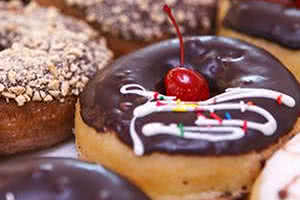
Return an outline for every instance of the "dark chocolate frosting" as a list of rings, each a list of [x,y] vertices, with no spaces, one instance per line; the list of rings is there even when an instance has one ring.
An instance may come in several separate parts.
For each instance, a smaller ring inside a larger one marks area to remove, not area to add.
[[[71,159],[49,158],[38,158],[30,160],[22,160],[1,164],[0,169],[0,199],[3,200],[83,200],[148,200],[150,199],[142,192],[125,180],[108,170],[98,165],[86,163]]]
[[[240,154],[262,150],[275,143],[281,137],[285,135],[293,128],[300,111],[300,90],[299,85],[294,76],[275,58],[267,52],[249,44],[236,40],[220,37],[201,37],[185,38],[185,67],[199,72],[208,80],[212,96],[222,93],[228,88],[238,87],[245,88],[264,88],[282,92],[294,98],[296,102],[296,106],[292,108],[282,105],[273,100],[262,98],[241,99],[245,102],[251,101],[270,112],[277,121],[277,130],[272,136],[266,136],[255,130],[249,129],[244,137],[238,140],[211,142],[203,140],[185,139],[181,137],[166,135],[160,135],[149,137],[144,136],[141,132],[143,125],[150,122],[161,122],[165,124],[180,123],[190,126],[194,124],[196,114],[191,112],[187,113],[162,112],[149,115],[136,121],[136,130],[144,145],[146,154],[154,152],[165,152],[173,154],[202,155],[225,155]],[[179,45],[178,40],[169,40],[146,48],[121,58],[98,73],[94,79],[90,81],[80,97],[81,115],[85,123],[102,133],[111,130],[115,131],[120,140],[132,147],[132,142],[129,130],[129,124],[133,117],[133,110],[139,105],[145,103],[145,98],[132,94],[124,95],[120,93],[120,88],[126,84],[133,83],[141,85],[148,90],[157,91],[164,94],[164,87],[163,80],[169,70],[179,65]],[[234,110],[230,113],[234,119],[240,119],[263,123],[265,119],[251,112],[242,112]],[[224,118],[226,111],[216,111],[218,115]]]
[[[286,47],[294,49],[300,49],[300,9],[289,7],[285,5],[277,3],[269,2],[261,0],[233,0],[230,8],[224,21],[225,26],[229,27],[235,30],[248,34],[264,38],[278,43]]]

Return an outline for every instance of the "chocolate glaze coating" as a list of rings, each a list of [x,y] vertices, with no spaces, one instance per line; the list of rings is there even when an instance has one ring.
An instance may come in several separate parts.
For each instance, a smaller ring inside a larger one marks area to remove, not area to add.
[[[259,132],[249,129],[244,137],[238,140],[217,142],[210,142],[202,140],[192,140],[174,136],[164,135],[149,137],[142,135],[141,128],[145,123],[154,122],[161,122],[165,124],[176,123],[182,123],[186,126],[194,124],[196,113],[154,113],[136,121],[136,129],[145,146],[145,153],[160,152],[165,152],[173,154],[220,155],[242,154],[252,151],[262,150],[273,144],[282,136],[286,134],[293,128],[300,111],[300,87],[293,75],[274,57],[265,51],[238,40],[219,37],[201,37],[185,38],[185,67],[199,72],[208,79],[211,92],[211,96],[224,92],[226,88],[239,87],[272,89],[292,96],[296,102],[296,107],[290,108],[283,105],[278,105],[276,101],[262,98],[242,99],[246,102],[250,100],[271,113],[277,121],[278,127],[276,132],[271,136],[265,136]],[[130,83],[140,84],[148,90],[154,90],[164,93],[163,79],[169,70],[179,65],[179,45],[178,40],[169,40],[149,47],[124,57],[120,59],[97,74],[95,78],[89,82],[85,90],[80,97],[81,115],[85,123],[102,133],[111,130],[116,132],[121,141],[132,146],[132,142],[129,131],[129,124],[133,116],[132,114],[135,107],[145,102],[145,98],[134,95],[121,95],[120,88],[124,85]],[[249,112],[230,111],[232,118],[258,122],[265,122],[261,117]],[[218,115],[224,118],[225,111],[217,111]]]
[[[50,158],[38,158],[30,160],[21,160],[8,163],[0,166],[0,199],[3,200],[65,200],[81,200],[85,199],[90,200],[149,200],[149,198],[143,193],[124,179],[98,165],[90,164],[70,159]]]
[[[260,0],[234,0],[227,14],[224,21],[224,25],[238,31],[248,34],[260,37],[269,40],[276,42],[286,47],[293,49],[300,49],[300,9],[289,7],[278,3],[268,2]]]

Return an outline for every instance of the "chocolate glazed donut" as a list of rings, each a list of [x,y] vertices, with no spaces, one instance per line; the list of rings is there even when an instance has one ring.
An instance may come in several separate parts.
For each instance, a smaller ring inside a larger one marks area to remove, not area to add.
[[[80,200],[85,199],[96,200],[134,200],[150,200],[145,194],[130,183],[125,179],[100,166],[94,164],[86,163],[70,159],[52,158],[35,158],[37,159],[25,160],[19,160],[0,165],[0,199],[12,200],[36,200],[40,199],[47,200],[69,200]]]
[[[300,29],[299,25],[300,15],[299,17],[300,12],[299,8],[289,6],[274,2],[260,1],[254,1],[250,0],[242,1],[234,0],[230,9],[224,20],[224,25],[228,27],[247,34],[263,38],[277,43],[291,49],[300,49]],[[261,20],[253,20],[255,18],[259,18]],[[289,2],[292,4],[293,0]]]
[[[228,139],[214,141],[206,139],[191,139],[167,134],[163,132],[150,137],[144,135],[143,128],[149,123],[169,125],[174,124],[182,124],[187,127],[194,126],[197,119],[197,112],[153,112],[141,117],[137,118],[134,125],[136,133],[144,148],[142,153],[149,154],[156,152],[163,152],[171,154],[198,155],[212,156],[217,155],[238,155],[255,151],[259,152],[275,143],[292,129],[298,117],[300,108],[300,91],[299,85],[291,73],[275,58],[265,51],[240,41],[219,37],[194,37],[185,39],[186,52],[185,57],[185,67],[201,73],[209,82],[212,97],[224,93],[227,88],[242,88],[231,93],[252,93],[245,88],[256,89],[262,89],[257,92],[263,94],[236,98],[224,103],[239,103],[247,106],[246,110],[241,109],[218,109],[213,112],[223,119],[239,119],[244,121],[245,134],[241,137],[233,139]],[[134,89],[144,88],[148,91],[157,91],[161,94],[165,94],[163,82],[166,73],[172,68],[179,65],[179,45],[177,40],[172,40],[157,44],[120,59],[115,63],[101,71],[88,85],[80,98],[81,108],[81,116],[84,122],[98,131],[103,132],[110,130],[115,131],[122,142],[132,147],[134,145],[130,131],[130,125],[134,116],[134,110],[147,102],[146,96],[134,94],[121,94],[120,89],[129,84],[135,84]],[[252,128],[250,123],[254,122],[264,124],[269,120],[258,113],[249,111],[247,102],[251,102],[268,112],[276,122],[272,135]],[[292,100],[292,104],[288,105],[282,102],[282,97]],[[228,130],[223,133],[212,131],[212,137],[222,134],[229,134]],[[209,116],[210,112],[204,109],[203,116]],[[274,91],[275,98],[266,98],[271,95]],[[247,122],[250,127],[247,128]]]
[[[278,58],[295,76],[299,82],[300,74],[299,64],[300,46],[300,28],[299,24],[300,20],[300,9],[297,8],[296,1],[291,0],[281,1],[270,1],[260,0],[256,1],[250,0],[224,0],[220,2],[219,19],[219,35],[235,38],[248,42],[266,50]]]

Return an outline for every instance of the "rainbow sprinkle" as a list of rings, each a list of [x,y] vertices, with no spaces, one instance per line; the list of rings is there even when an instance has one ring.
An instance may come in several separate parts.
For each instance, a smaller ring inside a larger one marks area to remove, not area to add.
[[[225,113],[225,117],[227,120],[231,120],[232,118],[229,112],[227,112]]]
[[[180,132],[180,136],[183,137],[184,137],[184,125],[181,123],[180,123],[176,126],[179,128]]]

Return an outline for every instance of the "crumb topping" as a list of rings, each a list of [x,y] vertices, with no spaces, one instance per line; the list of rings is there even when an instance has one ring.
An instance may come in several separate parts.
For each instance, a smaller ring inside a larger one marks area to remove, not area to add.
[[[166,34],[175,35],[174,27],[169,25],[168,18],[161,9],[166,2],[172,9],[177,21],[180,26],[181,32],[186,35],[212,34],[215,30],[215,25],[217,5],[217,0],[65,0],[69,5],[81,8],[85,13],[86,17],[89,22],[96,22],[100,24],[102,31],[108,33],[128,39],[151,40],[165,36]]]
[[[23,8],[16,6],[12,9],[3,9],[5,4],[1,3],[0,22],[0,96],[5,98],[8,101],[14,99],[20,107],[30,101],[40,101],[49,102],[54,100],[58,100],[64,102],[65,97],[71,95],[79,95],[88,81],[97,71],[108,63],[112,57],[112,53],[106,48],[105,40],[102,38],[97,38],[97,34],[90,28],[86,24],[68,17],[61,16],[55,8],[48,9],[42,8],[33,3]]]

